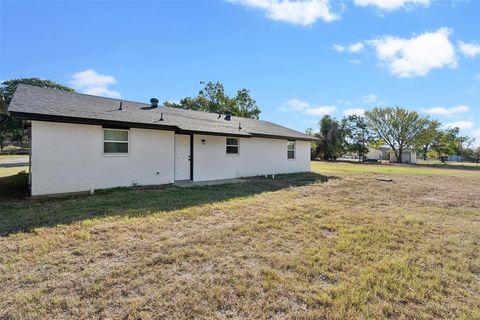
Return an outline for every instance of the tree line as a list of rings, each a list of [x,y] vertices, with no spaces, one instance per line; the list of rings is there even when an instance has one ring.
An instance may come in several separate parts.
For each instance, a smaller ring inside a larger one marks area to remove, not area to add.
[[[364,160],[370,148],[374,149],[383,146],[388,146],[395,156],[396,160],[400,162],[403,153],[407,150],[416,151],[425,160],[429,157],[439,157],[451,155],[459,155],[469,160],[476,161],[480,158],[480,147],[474,148],[475,139],[460,135],[460,128],[444,128],[439,121],[422,116],[417,112],[398,107],[388,107],[384,108],[375,108],[362,115],[351,115],[338,120],[328,115],[323,116],[319,123],[319,132],[315,133],[312,128],[307,129],[306,133],[317,137],[320,141],[312,142],[311,157],[329,160],[334,160],[348,153],[355,153],[360,161]]]

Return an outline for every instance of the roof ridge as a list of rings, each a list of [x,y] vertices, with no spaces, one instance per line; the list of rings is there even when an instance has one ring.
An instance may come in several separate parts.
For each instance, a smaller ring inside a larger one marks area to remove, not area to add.
[[[217,117],[218,113],[162,106],[157,108],[147,108],[150,104],[116,98],[104,97],[76,92],[70,92],[59,89],[42,87],[20,83],[10,105],[11,113],[18,118],[31,119],[41,119],[65,117],[76,119],[82,123],[80,119],[95,119],[99,121],[111,121],[149,125],[157,122],[160,113],[164,113],[162,125],[175,127],[185,131],[217,133],[223,135],[238,134],[239,126],[242,128],[240,132],[246,135],[313,140],[315,139],[299,131],[269,121],[235,116],[229,121]],[[110,112],[118,109],[118,102],[124,102],[123,112]]]
[[[54,91],[67,94],[87,96],[90,97],[101,99],[111,100],[121,102],[133,103],[135,104],[150,105],[149,103],[117,98],[107,97],[90,94],[74,91],[73,92],[62,90],[57,88],[47,87],[38,86],[29,84],[20,83],[16,86],[25,86],[32,87],[38,89]],[[167,107],[163,105],[159,109],[161,108],[173,110],[177,110],[184,111],[188,113],[197,113],[217,115],[219,113],[195,110],[179,108]],[[250,120],[263,121],[266,121],[258,119],[236,116],[231,116],[234,117]],[[76,89],[71,88],[74,90]]]
[[[29,84],[20,83],[16,86],[25,86],[42,89],[59,92],[62,93],[76,95],[80,95],[97,98],[109,100],[114,100],[120,102],[120,101],[133,103],[149,105],[148,103],[144,103],[135,101],[116,98],[100,96],[91,94],[83,93],[75,91],[72,92],[63,90],[57,88],[47,87],[38,86]],[[76,89],[71,88],[74,90]]]

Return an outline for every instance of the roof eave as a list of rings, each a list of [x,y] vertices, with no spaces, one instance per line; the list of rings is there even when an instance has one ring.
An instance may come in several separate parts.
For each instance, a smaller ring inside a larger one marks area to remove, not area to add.
[[[282,139],[292,140],[309,141],[319,141],[319,139],[315,137],[304,137],[292,136],[276,135],[260,134],[252,133],[252,136],[255,137],[263,138]]]
[[[173,131],[178,130],[178,127],[159,124],[138,123],[134,122],[130,122],[111,120],[100,119],[86,118],[74,117],[51,115],[34,113],[30,113],[14,111],[10,111],[11,116],[18,119],[27,120],[31,120],[53,122],[66,123],[81,124],[94,125],[122,127],[129,128],[142,128],[146,129],[167,130]]]
[[[129,128],[137,128],[174,131],[180,134],[197,134],[221,136],[239,137],[243,137],[247,138],[254,137],[262,138],[313,141],[320,140],[315,137],[303,137],[279,135],[260,134],[245,132],[240,133],[226,132],[219,132],[195,130],[183,129],[177,126],[169,125],[142,123],[111,120],[89,118],[61,116],[56,115],[33,113],[14,111],[10,111],[10,115],[14,118],[25,120],[45,121],[49,122],[68,123],[79,124],[96,125]]]

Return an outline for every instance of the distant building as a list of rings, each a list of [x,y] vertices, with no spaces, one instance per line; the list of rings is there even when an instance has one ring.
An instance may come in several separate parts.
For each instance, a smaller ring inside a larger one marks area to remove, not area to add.
[[[463,157],[459,155],[448,155],[447,160],[448,161],[457,161],[459,162],[464,161],[464,157]]]
[[[407,150],[405,151],[403,151],[401,155],[401,163],[416,164],[416,153],[415,151]],[[390,162],[397,162],[397,159],[394,152],[390,152],[389,154],[389,158]]]
[[[366,155],[366,160],[389,160],[389,150],[391,150],[387,147],[379,147],[381,148],[372,149],[374,148],[369,148],[369,152]]]

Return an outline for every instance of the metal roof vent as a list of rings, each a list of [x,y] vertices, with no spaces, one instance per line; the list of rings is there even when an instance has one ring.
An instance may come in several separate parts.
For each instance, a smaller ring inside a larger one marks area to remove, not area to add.
[[[159,100],[156,98],[152,98],[150,99],[151,107],[153,108],[157,108],[158,106]]]
[[[231,119],[231,111],[226,111],[225,114],[225,118],[223,118],[227,121],[230,121]]]

